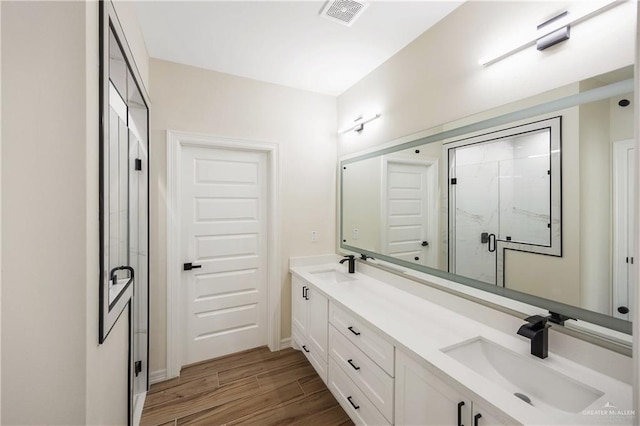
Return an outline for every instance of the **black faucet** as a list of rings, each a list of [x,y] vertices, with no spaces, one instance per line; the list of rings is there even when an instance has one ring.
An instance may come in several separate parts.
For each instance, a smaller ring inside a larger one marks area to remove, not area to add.
[[[548,329],[550,326],[547,322],[549,317],[536,315],[526,318],[527,324],[522,325],[516,334],[529,338],[531,341],[531,354],[542,359],[547,358],[548,354]]]
[[[374,258],[363,253],[362,253],[360,257],[361,260],[366,261],[367,259],[371,259],[374,260]]]
[[[353,255],[347,255],[338,263],[342,264],[347,261],[348,261],[348,272],[351,273],[355,273],[355,256]]]

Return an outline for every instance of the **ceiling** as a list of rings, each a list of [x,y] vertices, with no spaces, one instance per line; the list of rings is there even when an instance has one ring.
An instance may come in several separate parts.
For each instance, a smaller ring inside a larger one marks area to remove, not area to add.
[[[460,5],[462,1],[370,1],[365,10],[348,26],[320,17],[327,1],[138,1],[135,6],[148,50],[151,57],[330,95],[339,95],[400,50]]]

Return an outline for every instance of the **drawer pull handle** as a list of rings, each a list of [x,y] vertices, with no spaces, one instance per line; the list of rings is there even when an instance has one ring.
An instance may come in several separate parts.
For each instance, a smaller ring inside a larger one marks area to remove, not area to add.
[[[483,416],[479,413],[474,416],[474,426],[478,426],[479,424],[479,419]]]
[[[304,344],[302,347],[304,351],[308,353],[310,352]]]
[[[464,426],[462,423],[462,407],[466,404],[464,403],[466,402],[462,401],[457,404],[458,409],[457,407],[457,425],[460,426]]]
[[[354,364],[352,359],[349,359],[347,362],[356,370],[360,370],[360,367],[359,367]]]
[[[302,288],[302,298],[305,298],[305,292],[307,288],[308,287],[304,286]]]
[[[354,330],[353,327],[354,326],[349,326],[348,329],[350,331],[355,335],[358,336],[362,333],[359,332]]]
[[[349,396],[347,399],[353,407],[354,409],[359,410],[357,409],[361,408],[352,401],[352,396]]]

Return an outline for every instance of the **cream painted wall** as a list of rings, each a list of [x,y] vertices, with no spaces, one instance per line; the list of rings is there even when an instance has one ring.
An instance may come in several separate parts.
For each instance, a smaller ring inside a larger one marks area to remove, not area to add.
[[[584,105],[579,108],[580,113],[580,159],[579,163],[580,171],[580,266],[579,281],[581,285],[580,304],[584,308],[611,315],[611,282],[612,278],[611,257],[611,223],[612,205],[611,184],[612,180],[611,171],[610,108],[608,99]],[[565,161],[565,165],[571,166]]]
[[[1,190],[2,186],[1,182],[2,170],[1,166],[2,162],[2,158],[1,154],[2,150],[2,101],[1,103],[2,93],[1,89],[2,85],[2,51],[1,47],[2,43],[2,24],[1,26],[2,18],[2,8],[0,5],[0,224],[2,223],[2,203]],[[2,330],[1,321],[1,310],[2,302],[1,298],[2,288],[2,273],[1,275],[2,267],[1,245],[2,237],[2,226],[0,225],[0,331]],[[2,399],[1,397],[2,381],[1,367],[2,363],[2,355],[1,334],[0,336],[0,423],[2,418]]]
[[[571,29],[571,39],[544,52],[529,48],[488,67],[479,66],[478,60],[494,52],[500,52],[526,32],[532,33],[540,22],[567,4],[573,14],[578,8],[591,7],[589,2],[538,2],[518,1],[507,2],[474,1],[465,3],[432,28],[344,93],[338,97],[338,122],[340,128],[344,127],[360,114],[381,113],[381,118],[367,125],[362,134],[349,133],[339,137],[338,148],[339,156],[365,149],[457,119],[543,92],[634,63],[635,16],[636,2],[627,2]]]
[[[11,89],[2,91],[2,204],[2,250],[11,264],[2,270],[3,291],[2,306],[2,424],[127,424],[128,326],[126,313],[120,318],[104,345],[98,345],[98,291],[99,269],[98,212],[98,2],[1,2],[2,87]],[[148,58],[143,55],[135,60],[147,64]]]
[[[621,96],[611,100],[610,109],[610,140],[613,142],[631,139],[634,137],[633,131],[634,127],[634,109],[636,110],[640,109],[635,104],[635,97],[632,93],[625,96]],[[624,98],[630,100],[631,104],[627,107],[621,107],[618,105],[618,101]]]
[[[381,156],[347,165],[346,170],[342,170],[342,179],[341,183],[343,196],[342,204],[344,213],[343,218],[343,239],[349,245],[380,253],[382,253],[380,229],[380,224],[383,219],[381,215],[381,186],[383,182],[381,174],[382,170]],[[354,229],[358,229],[358,239],[354,239]]]
[[[3,144],[2,187],[3,220],[2,225],[3,278],[2,319],[2,424],[85,424],[85,401],[86,259],[86,222],[85,81],[85,2],[2,2],[2,76],[3,80],[2,107],[2,140]]]
[[[153,107],[151,117],[151,190],[150,194],[151,212],[151,277],[151,372],[163,371],[166,364],[166,130],[175,130],[203,133],[222,137],[278,143],[280,147],[281,201],[281,225],[282,263],[281,334],[284,339],[290,335],[290,278],[288,272],[288,257],[321,254],[334,251],[335,246],[336,150],[336,97],[321,95],[160,60],[152,59],[150,65],[150,78],[153,89]],[[318,234],[318,242],[311,243],[311,233],[314,229]]]

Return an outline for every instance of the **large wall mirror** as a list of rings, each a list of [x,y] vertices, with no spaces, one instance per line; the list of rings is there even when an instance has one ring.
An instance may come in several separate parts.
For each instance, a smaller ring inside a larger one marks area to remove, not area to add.
[[[635,166],[633,69],[632,65],[537,96],[542,102],[529,99],[425,132],[421,137],[376,151],[348,157],[341,161],[341,248],[525,302],[571,318],[578,319],[630,334],[632,270],[634,240]]]

